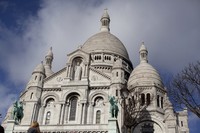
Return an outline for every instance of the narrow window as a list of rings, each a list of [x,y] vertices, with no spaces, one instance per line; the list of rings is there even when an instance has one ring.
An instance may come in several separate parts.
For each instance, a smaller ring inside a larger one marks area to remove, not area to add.
[[[118,77],[118,72],[116,72],[116,76]]]
[[[150,105],[150,94],[148,93],[146,98],[146,102],[147,106]]]
[[[37,78],[37,76],[35,76],[35,81]]]
[[[163,108],[163,97],[161,97],[161,108]]]
[[[41,75],[40,78],[40,82],[42,78],[42,77]]]
[[[133,95],[132,98],[133,107],[135,107],[135,100]]]
[[[183,127],[183,121],[181,121],[181,127]]]
[[[100,124],[101,116],[101,111],[99,109],[96,113],[96,124]]]
[[[32,91],[30,98],[31,100],[33,97],[33,93]]]
[[[76,116],[77,100],[77,97],[73,97],[70,102],[70,106],[71,104],[70,109],[70,113],[69,120],[75,120]]]
[[[157,95],[157,107],[161,106],[160,105],[159,99],[159,95]]]
[[[51,124],[50,123],[51,112],[49,110],[46,114],[46,116],[45,125]]]
[[[141,105],[142,107],[145,103],[145,94],[142,93],[141,96]]]
[[[118,90],[116,90],[116,96],[118,96]]]

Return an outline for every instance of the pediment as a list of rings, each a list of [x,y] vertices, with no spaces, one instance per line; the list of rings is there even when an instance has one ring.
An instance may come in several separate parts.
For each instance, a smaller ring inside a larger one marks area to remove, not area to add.
[[[111,81],[111,79],[109,74],[106,74],[102,72],[98,71],[94,69],[90,68],[90,72],[89,77],[91,87],[92,86],[105,86],[110,85]]]
[[[63,80],[66,76],[66,68],[64,68],[59,71],[48,77],[44,79],[44,89],[45,87],[45,86],[49,86],[54,85],[54,86],[57,85],[61,85],[61,84]]]
[[[90,57],[89,59],[90,55],[84,51],[80,49],[78,49],[73,52],[67,55],[68,57],[68,61],[66,62],[71,63],[72,63],[73,60],[77,57],[82,57],[84,62],[89,62]]]

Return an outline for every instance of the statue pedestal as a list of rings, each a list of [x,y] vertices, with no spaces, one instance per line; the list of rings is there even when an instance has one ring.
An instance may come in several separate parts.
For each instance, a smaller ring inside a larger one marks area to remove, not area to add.
[[[109,118],[108,123],[108,133],[120,133],[120,132],[117,120],[116,118]]]
[[[8,120],[7,123],[6,130],[5,128],[5,133],[13,133],[14,128],[15,124],[15,120]]]

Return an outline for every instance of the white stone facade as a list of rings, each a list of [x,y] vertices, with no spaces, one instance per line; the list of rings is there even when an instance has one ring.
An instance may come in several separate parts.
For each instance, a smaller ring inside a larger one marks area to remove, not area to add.
[[[39,121],[41,132],[54,132],[58,133],[65,132],[98,132],[107,133],[110,127],[109,120],[113,122],[110,118],[110,111],[109,113],[110,104],[108,100],[108,96],[114,96],[119,99],[121,96],[120,91],[126,83],[132,95],[135,95],[138,90],[147,97],[147,95],[154,96],[147,108],[149,115],[132,128],[133,133],[146,132],[141,128],[151,129],[155,133],[188,133],[187,110],[177,113],[175,113],[171,104],[168,99],[166,90],[163,85],[158,72],[148,63],[147,54],[148,52],[143,43],[140,50],[140,57],[141,63],[133,70],[132,64],[130,60],[126,49],[123,44],[118,38],[111,34],[109,26],[110,22],[110,18],[106,10],[105,10],[101,20],[102,25],[100,32],[89,38],[82,46],[72,53],[68,54],[68,59],[64,68],[59,71],[54,73],[51,69],[53,58],[52,47],[45,57],[45,62],[38,65],[34,70],[27,86],[20,96],[20,101],[24,102],[24,117],[19,125],[12,124],[11,120],[9,120],[11,109],[9,109],[8,113],[3,123],[6,128],[7,133],[11,132],[16,133],[25,133],[32,121]],[[124,116],[123,109],[118,103],[119,111],[117,119],[118,131],[122,133],[122,127],[124,127]]]

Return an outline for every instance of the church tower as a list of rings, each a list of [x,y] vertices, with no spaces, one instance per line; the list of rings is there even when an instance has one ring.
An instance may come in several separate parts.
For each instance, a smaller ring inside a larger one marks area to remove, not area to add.
[[[151,65],[148,62],[148,51],[144,44],[144,42],[142,42],[139,52],[140,56],[140,64],[137,66],[135,68],[132,72],[129,78],[127,86],[129,91],[130,92],[132,97],[136,103],[135,107],[138,108],[139,112],[141,112],[139,117],[136,118],[138,122],[138,124],[132,127],[131,132],[135,133],[148,131],[151,133],[169,133],[167,132],[173,133],[177,133],[179,129],[180,130],[183,131],[188,132],[187,122],[185,127],[181,127],[176,123],[178,122],[179,124],[179,115],[177,115],[173,109],[172,105],[168,99],[167,92],[163,84],[159,74],[155,68]],[[187,118],[186,114],[183,118]],[[135,115],[138,112],[136,111]]]
[[[25,92],[21,94],[21,100],[24,104],[24,114],[31,114],[29,115],[24,115],[24,116],[21,123],[22,124],[28,125],[29,124],[33,121],[37,120],[39,108],[40,108],[40,99],[42,94],[42,90],[45,76],[45,71],[44,66],[42,61],[34,70],[32,74],[31,78],[28,84],[27,85],[26,90]]]

